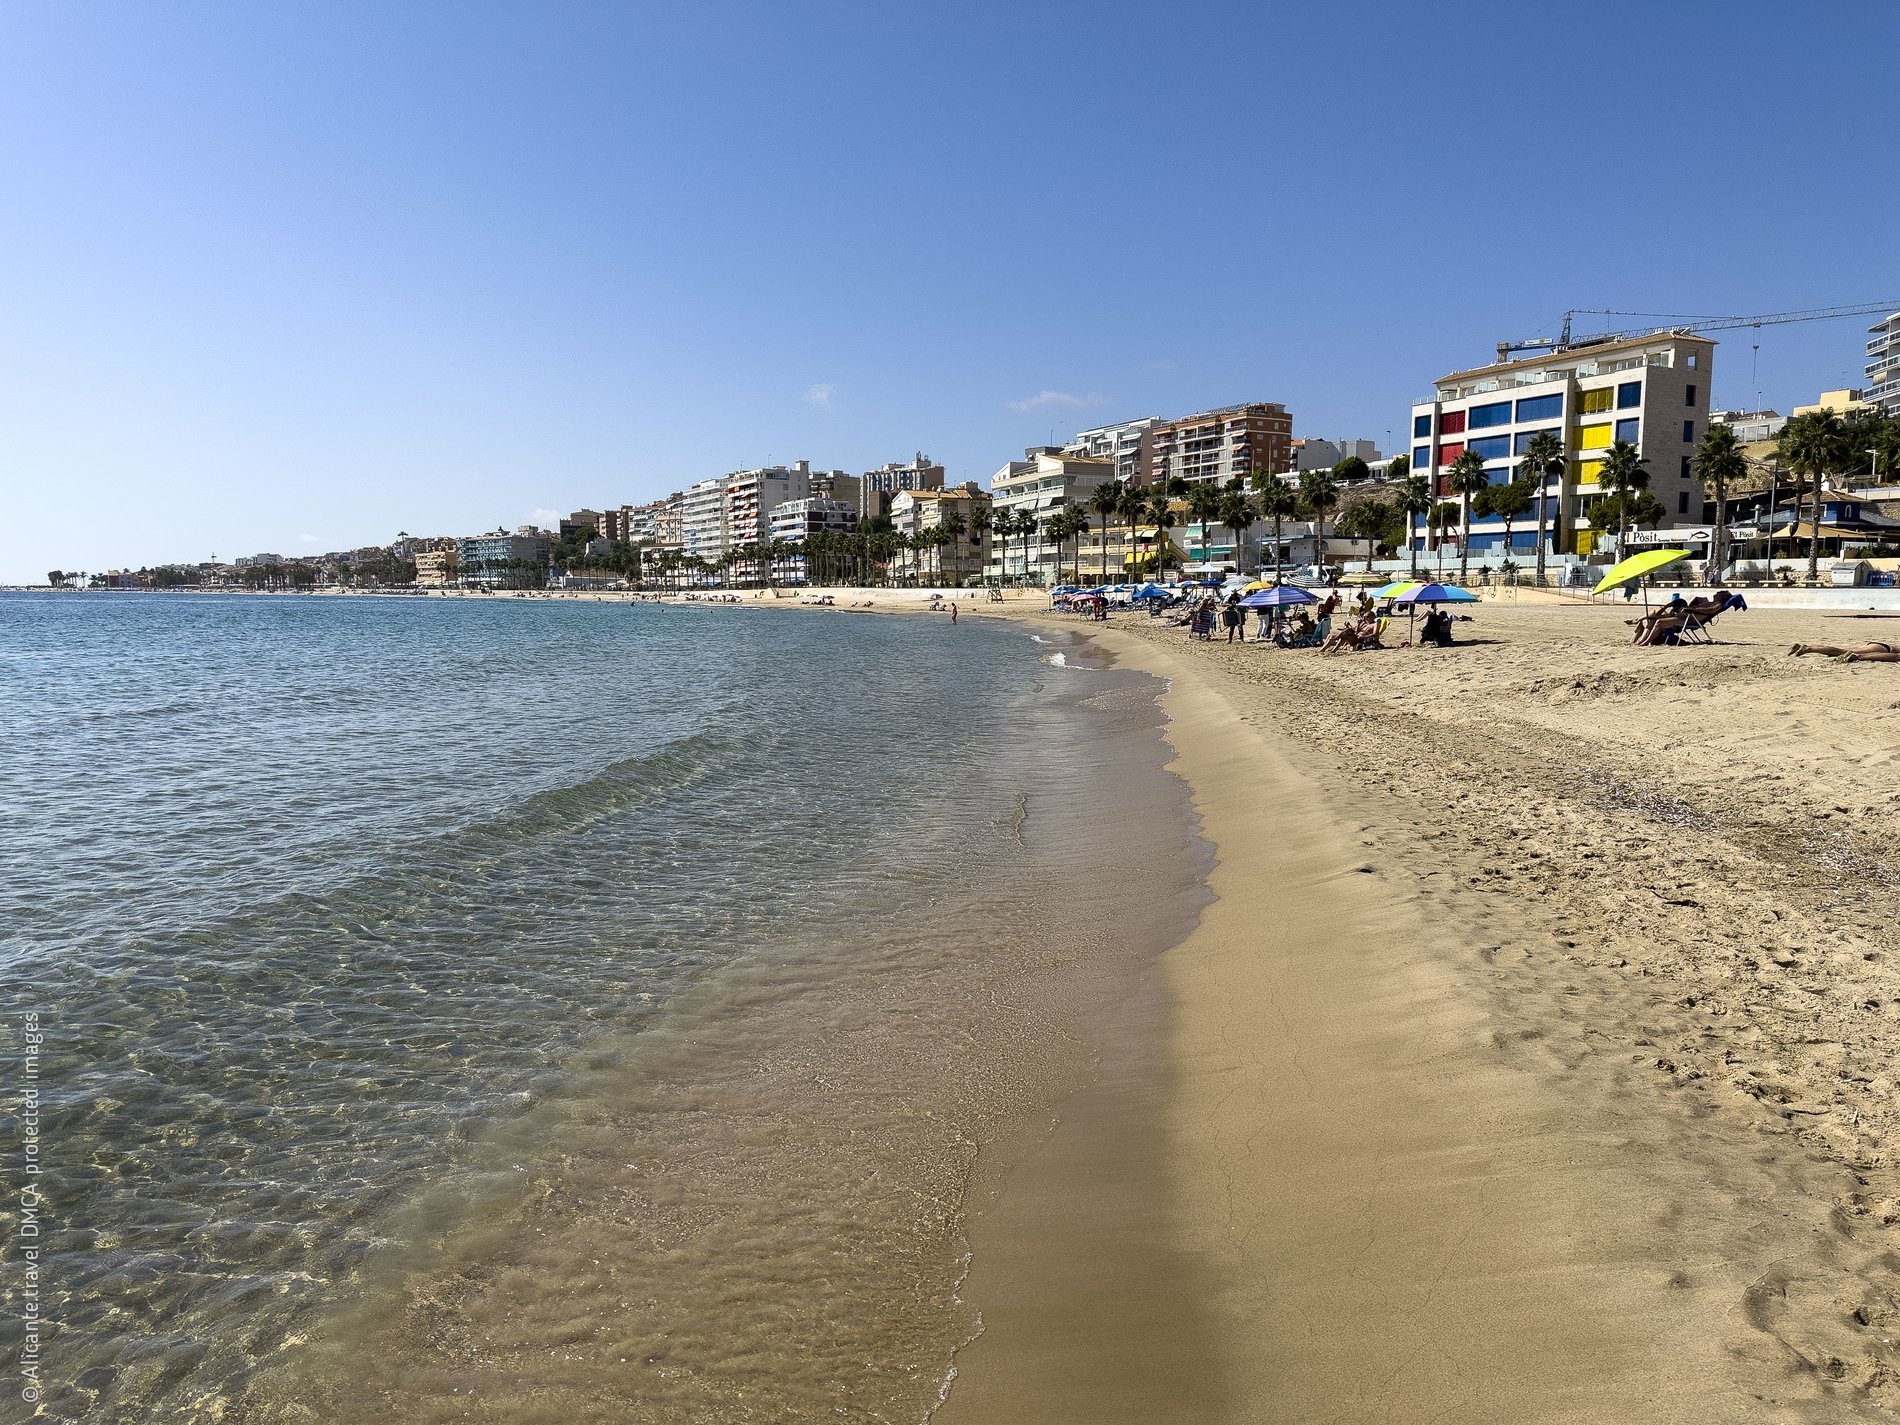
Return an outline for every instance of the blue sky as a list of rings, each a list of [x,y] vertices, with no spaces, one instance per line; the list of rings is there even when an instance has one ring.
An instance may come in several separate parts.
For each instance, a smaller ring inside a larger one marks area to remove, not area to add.
[[[810,6],[460,3],[62,4],[0,11],[0,580],[269,550],[288,554],[521,522],[537,511],[647,498],[728,468],[800,458],[856,470],[926,450],[959,478],[985,478],[1019,448],[1093,424],[1254,398],[1286,402],[1300,434],[1388,437],[1435,375],[1485,359],[1497,340],[1551,331],[1565,307],[1745,314],[1900,298],[1888,124],[1900,6],[1856,4]],[[1858,378],[1864,321],[1732,333],[1717,354],[1716,401],[1750,402],[1752,342],[1764,399],[1782,408]]]

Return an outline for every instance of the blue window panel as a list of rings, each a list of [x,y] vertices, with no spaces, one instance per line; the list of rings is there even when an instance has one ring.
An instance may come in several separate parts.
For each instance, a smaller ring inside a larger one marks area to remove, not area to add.
[[[1423,474],[1429,469],[1430,461],[1430,451],[1428,446],[1415,446],[1412,451],[1411,464],[1413,470]]]
[[[1476,453],[1485,461],[1508,458],[1511,452],[1511,437],[1501,435],[1470,440],[1467,445],[1467,449]]]
[[[1493,403],[1470,407],[1468,414],[1468,425],[1471,430],[1512,424],[1511,401]]]
[[[1563,413],[1563,397],[1560,393],[1518,400],[1516,404],[1516,420],[1519,424],[1528,422],[1560,419]]]
[[[1633,444],[1638,441],[1639,433],[1639,420],[1635,418],[1629,418],[1615,421],[1614,439],[1618,441],[1625,441]]]
[[[1516,433],[1513,442],[1513,453],[1520,456],[1526,453],[1530,441],[1535,435],[1545,433],[1558,434],[1561,438],[1561,431],[1556,428],[1550,428],[1545,431],[1521,431]]]
[[[1683,424],[1683,431],[1682,438],[1684,443],[1693,443],[1695,438],[1694,434],[1695,424],[1694,420],[1686,420]]]
[[[1617,389],[1616,408],[1623,409],[1640,407],[1642,383],[1638,381],[1620,383]]]
[[[1430,414],[1421,414],[1414,417],[1414,439],[1428,439],[1432,433],[1431,426],[1432,418]]]

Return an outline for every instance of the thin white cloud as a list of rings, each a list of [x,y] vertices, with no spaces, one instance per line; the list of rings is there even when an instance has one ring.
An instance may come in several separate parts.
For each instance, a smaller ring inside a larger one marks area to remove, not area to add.
[[[537,527],[555,527],[563,516],[559,511],[545,508],[536,508],[529,513],[527,523]]]
[[[1008,408],[1021,414],[1047,407],[1059,407],[1078,408],[1100,404],[1103,398],[1096,395],[1078,395],[1062,391],[1045,389],[1030,397],[1005,403]]]
[[[315,546],[323,542],[320,538],[312,534],[306,533],[302,533],[297,536],[300,543]]]
[[[804,400],[809,404],[822,409],[830,409],[837,389],[829,384],[817,383],[808,387],[804,395]]]

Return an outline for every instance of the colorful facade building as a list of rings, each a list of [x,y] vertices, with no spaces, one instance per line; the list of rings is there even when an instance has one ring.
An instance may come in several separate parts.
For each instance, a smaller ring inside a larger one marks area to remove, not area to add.
[[[1598,541],[1588,522],[1590,509],[1607,494],[1598,481],[1604,453],[1618,440],[1638,447],[1650,478],[1648,490],[1665,508],[1664,525],[1700,518],[1704,495],[1690,468],[1696,442],[1707,429],[1714,341],[1685,333],[1665,334],[1575,345],[1529,359],[1497,363],[1440,377],[1432,394],[1411,407],[1411,470],[1431,478],[1436,498],[1462,507],[1466,498],[1449,488],[1449,468],[1468,449],[1481,455],[1492,484],[1507,484],[1517,475],[1530,438],[1545,430],[1561,438],[1566,456],[1564,474],[1539,478],[1531,511],[1511,521],[1511,550],[1504,550],[1504,521],[1473,514],[1469,552],[1474,555],[1535,555],[1540,499],[1553,552],[1590,553]],[[1414,548],[1428,548],[1427,522],[1417,516],[1412,532]]]

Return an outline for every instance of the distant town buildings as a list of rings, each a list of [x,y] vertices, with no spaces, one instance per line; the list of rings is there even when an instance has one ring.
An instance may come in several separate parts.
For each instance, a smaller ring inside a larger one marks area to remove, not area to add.
[[[1702,493],[1690,470],[1695,442],[1707,430],[1714,341],[1686,334],[1662,334],[1575,346],[1528,359],[1495,363],[1439,377],[1432,396],[1412,406],[1411,469],[1430,478],[1438,499],[1463,506],[1469,498],[1450,488],[1449,468],[1467,449],[1481,456],[1492,485],[1511,482],[1531,438],[1544,430],[1561,437],[1568,458],[1564,474],[1538,478],[1535,498],[1545,503],[1550,537],[1557,551],[1588,554],[1597,541],[1587,522],[1590,509],[1607,494],[1598,479],[1606,450],[1617,440],[1639,447],[1651,479],[1647,491],[1663,504],[1668,522],[1700,513]],[[1504,554],[1504,522],[1475,513],[1471,523],[1470,552]],[[1538,518],[1535,508],[1512,522],[1511,551],[1535,551]],[[1426,522],[1414,519],[1413,546],[1427,547]]]

